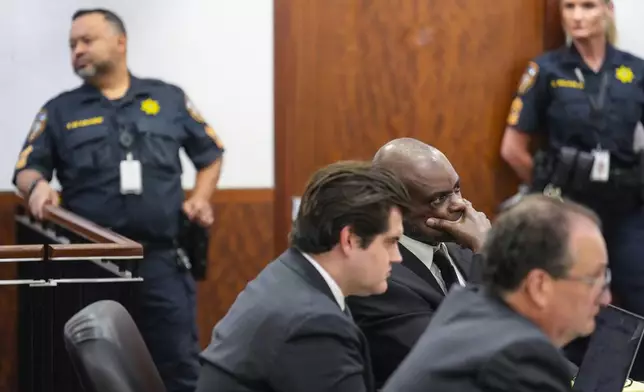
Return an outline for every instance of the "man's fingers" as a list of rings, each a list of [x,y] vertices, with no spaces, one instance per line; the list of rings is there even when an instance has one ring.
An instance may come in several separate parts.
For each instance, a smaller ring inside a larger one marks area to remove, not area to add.
[[[52,205],[57,206],[61,205],[60,204],[60,198],[59,194],[55,191],[52,191],[52,193],[50,197],[50,201]]]
[[[213,215],[212,209],[209,205],[205,205],[200,211],[200,215],[201,217],[202,223],[208,226],[213,223],[214,220]]]
[[[183,205],[183,210],[187,217],[192,220],[194,218],[195,212],[194,204],[187,202],[186,201]]]
[[[32,215],[38,220],[42,220],[44,213],[43,215],[44,210],[45,200],[39,199],[35,199],[37,200],[33,200],[30,204]]]
[[[206,215],[204,216],[200,216],[200,218],[199,220],[202,226],[207,227],[211,225],[212,224],[214,220],[212,216],[213,215]]]
[[[451,221],[434,218],[430,218],[426,221],[426,225],[431,228],[442,230],[447,230],[456,222],[451,222]]]

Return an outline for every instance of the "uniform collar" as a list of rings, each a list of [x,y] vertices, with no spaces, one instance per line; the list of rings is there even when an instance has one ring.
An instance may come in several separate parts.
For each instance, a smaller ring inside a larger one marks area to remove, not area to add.
[[[130,87],[124,98],[132,98],[142,96],[146,96],[150,94],[143,80],[134,76],[131,72],[129,73],[130,79]],[[101,100],[103,96],[99,90],[96,87],[86,82],[80,87],[80,91],[82,95],[82,101],[83,103]]]
[[[563,59],[564,63],[575,65],[581,65],[585,64],[580,54],[575,45],[572,43],[563,48],[564,57]],[[618,57],[618,53],[614,46],[608,43],[606,45],[605,59],[602,68],[612,65],[617,65]]]

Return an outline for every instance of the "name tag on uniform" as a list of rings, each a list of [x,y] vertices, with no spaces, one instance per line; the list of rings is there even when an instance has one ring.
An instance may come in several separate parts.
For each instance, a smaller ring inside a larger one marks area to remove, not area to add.
[[[136,194],[138,195],[142,193],[142,170],[140,161],[131,159],[130,153],[128,155],[128,159],[120,162],[120,185],[122,194]]]
[[[610,168],[610,152],[603,150],[594,150],[593,153],[594,159],[591,171],[590,177],[591,181],[600,182],[607,182],[609,178]]]

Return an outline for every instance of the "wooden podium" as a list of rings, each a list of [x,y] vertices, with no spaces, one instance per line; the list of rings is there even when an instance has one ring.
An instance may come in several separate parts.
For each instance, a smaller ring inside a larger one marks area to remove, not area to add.
[[[82,392],[81,387],[64,345],[63,336],[63,327],[66,321],[84,307],[98,300],[109,299],[118,301],[128,309],[132,306],[136,287],[143,279],[136,276],[136,262],[143,257],[143,250],[140,244],[110,231],[59,207],[48,207],[43,221],[39,222],[30,217],[21,204],[15,213],[16,245],[0,246],[0,263],[17,263],[17,279],[0,280],[0,285],[18,285],[18,319],[16,339],[18,343],[18,390],[22,392]]]

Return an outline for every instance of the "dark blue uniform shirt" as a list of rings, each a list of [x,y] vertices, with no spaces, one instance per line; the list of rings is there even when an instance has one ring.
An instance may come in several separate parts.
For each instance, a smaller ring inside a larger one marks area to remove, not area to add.
[[[644,95],[644,61],[633,55],[619,50],[610,45],[607,46],[606,58],[601,70],[596,73],[587,66],[574,45],[548,52],[530,62],[522,78],[508,118],[508,125],[528,134],[546,133],[551,147],[557,149],[563,146],[575,147],[583,151],[590,151],[598,147],[611,152],[611,166],[630,166],[637,160],[633,150],[634,132],[637,124],[643,117]],[[604,104],[600,106],[603,74],[606,79]],[[589,96],[593,98],[597,104],[594,109]]]
[[[38,114],[18,160],[15,174],[24,169],[35,169],[50,181],[54,170],[62,187],[62,206],[101,225],[139,241],[164,242],[175,239],[179,231],[180,213],[184,197],[181,181],[182,172],[179,151],[183,147],[198,171],[210,165],[223,154],[224,149],[213,129],[203,120],[186,95],[179,87],[157,80],[132,77],[130,90],[122,99],[109,101],[94,87],[87,85],[63,93],[49,101]],[[133,159],[141,161],[143,193],[139,195],[122,195],[120,189],[120,162],[126,158],[128,151],[120,140],[122,133],[133,135],[130,151]]]

